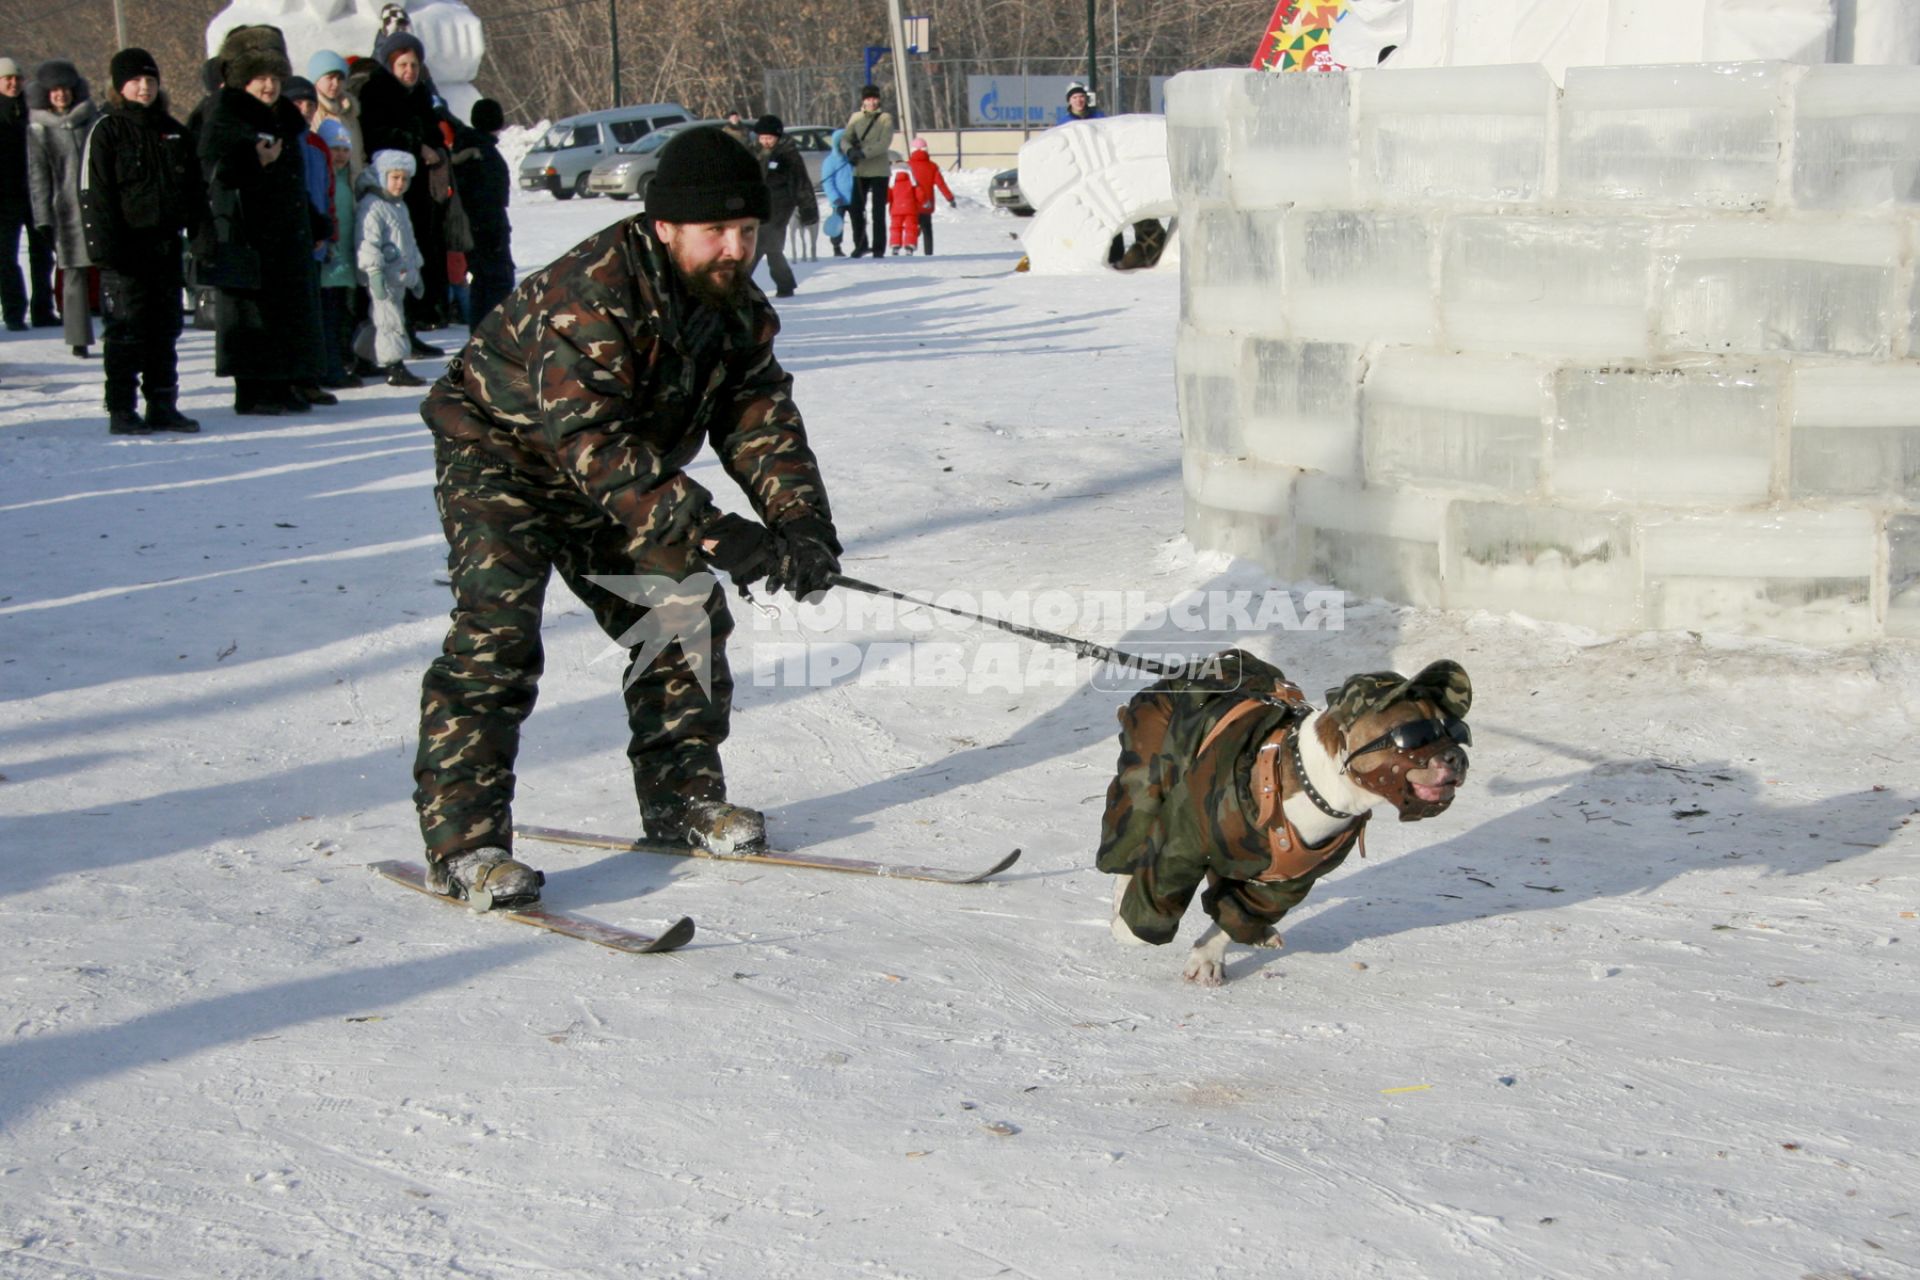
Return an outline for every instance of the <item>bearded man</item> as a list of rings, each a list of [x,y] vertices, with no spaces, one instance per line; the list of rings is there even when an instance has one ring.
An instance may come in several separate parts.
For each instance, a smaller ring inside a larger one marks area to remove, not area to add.
[[[605,228],[526,280],[484,319],[421,406],[436,441],[436,500],[449,544],[454,611],[442,653],[425,674],[415,794],[433,886],[457,898],[483,887],[498,906],[537,900],[540,874],[511,857],[515,752],[542,667],[540,620],[549,571],[555,568],[630,658],[623,686],[631,734],[628,755],[647,838],[693,842],[720,853],[765,843],[762,814],[729,802],[718,748],[728,733],[732,684],[724,649],[733,624],[714,569],[744,586],[761,578],[801,599],[832,585],[840,550],[824,488],[784,371],[773,356],[779,318],[750,279],[758,228],[770,209],[759,160],[715,126],[686,130],[664,147],[643,214]],[[760,519],[721,513],[707,491],[683,472],[707,440]]]

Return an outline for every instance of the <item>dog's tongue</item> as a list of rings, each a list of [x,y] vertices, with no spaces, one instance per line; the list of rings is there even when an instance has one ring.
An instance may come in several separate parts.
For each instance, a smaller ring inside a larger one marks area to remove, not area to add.
[[[1416,782],[1411,784],[1413,792],[1419,799],[1431,803],[1438,802],[1449,798],[1453,790],[1452,785],[1428,786]]]

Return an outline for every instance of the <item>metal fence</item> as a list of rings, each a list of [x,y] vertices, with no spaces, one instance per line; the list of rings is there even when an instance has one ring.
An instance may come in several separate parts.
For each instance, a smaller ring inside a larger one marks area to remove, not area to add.
[[[1085,58],[1050,58],[938,59],[914,57],[909,69],[914,122],[919,130],[949,130],[973,127],[967,96],[969,75],[1085,77]],[[791,123],[841,125],[858,106],[858,91],[868,79],[858,61],[838,65],[764,70],[765,109]],[[1149,111],[1152,105],[1151,80],[1187,69],[1170,59],[1125,55],[1099,57],[1098,106],[1108,115]],[[891,56],[875,64],[872,81],[882,89],[888,109],[900,119],[898,87]],[[1050,101],[1044,105],[1050,109],[1061,104]]]

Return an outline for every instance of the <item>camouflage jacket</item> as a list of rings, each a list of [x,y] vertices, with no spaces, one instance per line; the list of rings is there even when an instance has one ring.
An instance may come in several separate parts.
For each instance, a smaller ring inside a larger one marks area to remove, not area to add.
[[[728,313],[699,304],[686,292],[663,247],[636,217],[609,226],[530,277],[487,317],[423,402],[421,415],[436,434],[458,447],[489,455],[539,484],[570,483],[637,537],[666,548],[692,547],[703,528],[719,514],[708,492],[682,471],[707,439],[768,526],[808,516],[831,520],[827,498],[786,374],[772,352],[779,321],[762,292],[749,284],[747,304]]]

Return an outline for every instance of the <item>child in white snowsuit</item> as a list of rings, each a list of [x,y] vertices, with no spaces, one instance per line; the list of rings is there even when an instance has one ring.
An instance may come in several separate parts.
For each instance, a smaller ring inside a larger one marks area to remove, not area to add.
[[[368,290],[373,330],[372,351],[359,354],[387,370],[389,386],[424,386],[403,364],[412,346],[403,308],[403,294],[421,295],[424,287],[421,274],[422,262],[404,197],[417,168],[412,155],[394,149],[377,151],[357,182],[362,194],[357,208],[360,240],[356,259],[359,277]]]

